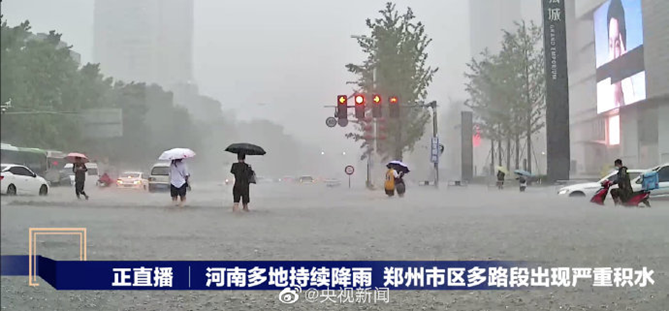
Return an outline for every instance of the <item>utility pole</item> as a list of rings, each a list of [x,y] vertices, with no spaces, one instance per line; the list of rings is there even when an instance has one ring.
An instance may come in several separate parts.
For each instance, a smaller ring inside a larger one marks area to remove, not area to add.
[[[438,128],[437,105],[437,101],[433,101],[427,105],[431,108],[432,108],[433,126],[433,139],[438,141]],[[438,188],[439,180],[439,158],[440,154],[438,154],[438,155],[435,162],[434,160],[435,178],[435,187]],[[439,144],[435,147],[439,149]],[[435,151],[439,152],[439,150],[438,149]],[[432,148],[435,148],[433,145]]]

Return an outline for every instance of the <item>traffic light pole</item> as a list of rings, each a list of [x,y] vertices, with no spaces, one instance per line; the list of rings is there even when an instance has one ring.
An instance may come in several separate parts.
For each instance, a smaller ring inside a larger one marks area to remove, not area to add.
[[[367,186],[369,189],[373,189],[372,175],[372,171],[373,163],[372,157],[377,151],[378,146],[377,131],[377,122],[376,118],[372,118],[373,126],[373,130],[374,144],[372,145],[372,149],[367,158]],[[376,67],[373,68],[372,83],[372,88],[376,91],[376,80],[377,72]]]
[[[437,106],[436,101],[432,101],[430,105],[433,111],[433,136],[435,139],[438,137]],[[434,164],[435,174],[435,187],[438,188],[439,182],[439,158],[437,158],[437,162],[436,160]]]

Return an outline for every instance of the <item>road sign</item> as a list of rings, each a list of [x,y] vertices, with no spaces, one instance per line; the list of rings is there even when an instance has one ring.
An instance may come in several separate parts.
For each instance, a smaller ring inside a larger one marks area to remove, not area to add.
[[[440,150],[440,146],[438,137],[432,137],[431,142],[431,146],[430,161],[433,163],[437,163],[439,162]]]
[[[348,176],[348,182],[349,190],[351,187],[351,176],[354,172],[355,170],[353,166],[351,165],[349,165],[345,167],[345,172]]]
[[[93,138],[110,138],[123,136],[123,122],[122,109],[111,108],[113,109],[88,109],[83,112],[83,132],[86,137]]]
[[[336,118],[332,117],[328,117],[327,119],[326,117],[326,125],[331,128],[335,127],[337,124],[338,123]]]
[[[341,127],[345,127],[347,126],[349,122],[348,119],[338,119],[338,123]]]

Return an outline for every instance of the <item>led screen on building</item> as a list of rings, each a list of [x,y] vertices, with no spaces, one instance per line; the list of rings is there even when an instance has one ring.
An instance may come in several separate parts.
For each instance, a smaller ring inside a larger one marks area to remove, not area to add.
[[[627,105],[633,104],[646,99],[646,87],[643,42],[643,29],[641,0],[609,0],[597,9],[594,14],[597,90],[597,112],[601,113]]]

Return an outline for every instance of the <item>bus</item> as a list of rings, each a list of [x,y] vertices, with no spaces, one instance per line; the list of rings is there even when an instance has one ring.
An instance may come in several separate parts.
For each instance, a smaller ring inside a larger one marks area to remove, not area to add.
[[[60,151],[52,150],[46,150],[48,166],[48,170],[55,170],[59,171],[63,169],[66,163],[66,154]]]
[[[0,162],[3,163],[23,165],[29,168],[39,176],[44,176],[49,168],[49,164],[47,158],[47,151],[37,148],[32,148],[18,147],[8,144],[2,143],[0,147]]]

